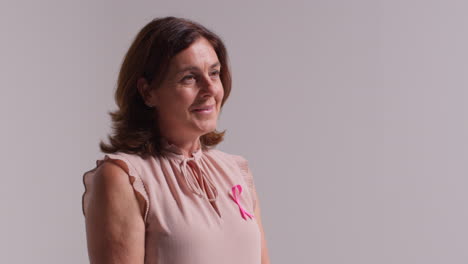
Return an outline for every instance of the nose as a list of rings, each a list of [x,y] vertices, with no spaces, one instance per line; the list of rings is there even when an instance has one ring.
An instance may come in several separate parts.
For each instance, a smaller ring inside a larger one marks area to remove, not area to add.
[[[211,79],[210,76],[203,76],[202,81],[200,85],[201,91],[201,93],[214,95],[213,94],[215,93],[216,89],[216,80]]]

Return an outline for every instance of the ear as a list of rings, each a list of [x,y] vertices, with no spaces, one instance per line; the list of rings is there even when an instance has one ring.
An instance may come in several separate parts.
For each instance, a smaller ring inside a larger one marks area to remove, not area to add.
[[[144,77],[140,77],[137,81],[137,89],[142,98],[146,105],[150,106],[150,107],[154,106],[154,102],[152,102],[152,99],[150,91],[150,86],[147,81]]]

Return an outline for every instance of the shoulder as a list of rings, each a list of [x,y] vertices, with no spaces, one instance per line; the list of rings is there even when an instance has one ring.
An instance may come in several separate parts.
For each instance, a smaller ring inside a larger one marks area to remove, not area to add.
[[[231,153],[215,148],[205,151],[205,152],[207,155],[211,156],[222,157],[220,158],[235,160],[244,159],[243,156],[236,154]]]
[[[121,167],[124,171],[133,176],[139,175],[141,173],[142,169],[142,168],[148,161],[136,154],[127,153],[123,152],[114,152],[116,153],[111,153],[105,154],[104,158],[99,161],[99,163],[103,163],[105,161],[110,161],[115,164]]]
[[[130,199],[131,187],[128,176],[124,169],[125,164],[120,161],[107,159],[109,160],[99,160],[97,168],[94,169],[85,173],[83,177],[83,181],[85,186],[85,191],[83,194],[83,214],[87,216],[89,210],[101,210],[106,206],[111,206],[113,201],[119,203]]]
[[[216,149],[212,149],[208,151],[208,152],[210,156],[219,158],[226,162],[235,164],[240,167],[242,168],[240,169],[246,170],[248,167],[248,160],[242,155],[230,153]]]
[[[119,192],[125,189],[129,189],[129,180],[128,176],[129,172],[133,170],[132,165],[126,160],[117,158],[117,154],[111,154],[111,156],[105,155],[110,158],[104,158],[97,168],[94,175],[93,179],[94,183],[94,187],[100,192]]]
[[[117,153],[104,154],[104,158],[97,160],[97,168],[87,172],[83,176],[83,180],[85,187],[85,191],[83,195],[83,212],[86,217],[86,208],[97,201],[107,201],[104,203],[96,203],[101,205],[106,204],[110,206],[116,205],[117,206],[133,203],[135,199],[135,193],[140,206],[142,215],[146,221],[148,210],[148,195],[146,191],[145,186],[138,172],[134,167],[134,163],[140,159],[137,155],[123,153],[117,152]]]

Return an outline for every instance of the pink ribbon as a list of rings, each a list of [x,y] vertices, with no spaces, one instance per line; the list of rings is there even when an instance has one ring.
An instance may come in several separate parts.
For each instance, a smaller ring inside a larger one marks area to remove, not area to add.
[[[250,218],[254,218],[254,216],[243,209],[241,205],[240,204],[236,191],[237,188],[239,192],[239,197],[242,192],[242,188],[241,185],[234,185],[236,186],[232,187],[233,198],[234,202],[238,205],[242,216],[245,220],[247,220],[246,215],[250,217]]]

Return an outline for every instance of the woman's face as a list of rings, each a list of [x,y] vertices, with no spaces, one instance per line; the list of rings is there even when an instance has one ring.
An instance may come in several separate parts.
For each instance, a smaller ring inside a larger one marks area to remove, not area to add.
[[[220,77],[220,68],[221,66],[215,51],[209,42],[204,38],[199,38],[190,46],[176,55],[170,62],[167,74],[160,87],[153,89],[150,93],[149,97],[146,101],[157,108],[157,116],[160,128],[163,136],[168,134],[179,137],[188,138],[196,137],[210,132],[216,129],[217,120],[221,107],[221,102],[223,98],[224,92]],[[196,109],[212,107],[211,109],[200,111]]]

